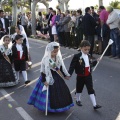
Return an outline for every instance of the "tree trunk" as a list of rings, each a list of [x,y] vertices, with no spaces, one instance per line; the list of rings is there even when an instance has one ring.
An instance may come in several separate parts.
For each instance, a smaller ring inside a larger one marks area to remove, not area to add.
[[[68,4],[70,0],[65,0],[65,9],[68,10]]]
[[[17,25],[17,0],[12,0],[13,5],[12,6],[13,15],[12,13],[13,22],[13,25]]]
[[[32,4],[32,35],[36,35],[36,15],[35,13],[36,9],[35,11],[36,5],[38,2],[38,0],[34,0]]]
[[[32,0],[29,0],[29,9],[31,12],[31,6]]]
[[[103,6],[103,0],[99,0],[99,6]]]
[[[63,4],[59,3],[59,6],[62,12],[64,12],[65,8],[64,10],[64,2]]]
[[[63,0],[58,0],[58,4],[62,12],[64,12],[65,8],[64,10],[64,5],[65,1]]]
[[[68,10],[68,5],[69,4],[65,3],[65,10]]]

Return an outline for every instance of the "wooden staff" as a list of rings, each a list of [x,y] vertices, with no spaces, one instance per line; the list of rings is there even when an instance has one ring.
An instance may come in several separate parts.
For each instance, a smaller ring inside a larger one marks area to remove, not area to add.
[[[47,117],[48,109],[48,98],[49,86],[45,86],[47,87],[47,90],[46,93],[47,91],[46,96],[46,109],[45,114]]]
[[[100,58],[100,60],[102,59],[109,46],[114,42],[112,41],[114,40],[110,39],[106,48]],[[97,67],[100,61],[98,61],[96,65],[93,70],[94,72]]]

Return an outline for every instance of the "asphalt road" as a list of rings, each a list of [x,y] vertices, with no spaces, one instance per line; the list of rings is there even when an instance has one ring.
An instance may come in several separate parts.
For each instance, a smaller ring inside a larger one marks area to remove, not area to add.
[[[32,81],[29,86],[24,86],[24,81],[22,77],[22,75],[20,75],[20,82],[21,83],[16,86],[8,88],[0,88],[0,120],[120,120],[120,60],[109,59],[108,57],[104,57],[102,61],[100,63],[97,69],[93,72],[93,76],[94,88],[96,92],[96,95],[97,103],[101,105],[102,107],[101,109],[94,111],[88,94],[87,94],[86,87],[85,86],[82,96],[82,102],[83,106],[81,107],[76,106],[76,105],[69,110],[63,113],[48,113],[48,117],[43,114],[45,113],[38,110],[32,106],[28,105],[27,102],[32,91],[40,74],[40,62],[44,54],[45,46],[46,46],[46,42],[39,42],[31,40],[29,40],[30,44],[30,52],[33,64],[32,69],[28,70],[28,78]],[[63,48],[61,46],[61,52],[63,56],[66,67],[68,68],[73,55],[78,52],[76,50]],[[73,98],[74,104],[75,102],[75,98],[74,92],[76,80],[75,79],[75,75],[74,73],[70,80],[66,80],[66,84],[67,84],[71,92],[71,94]]]

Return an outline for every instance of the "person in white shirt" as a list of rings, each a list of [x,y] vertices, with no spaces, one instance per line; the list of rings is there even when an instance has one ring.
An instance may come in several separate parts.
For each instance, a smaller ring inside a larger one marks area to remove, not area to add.
[[[118,26],[119,26],[119,22],[120,20],[118,15],[110,5],[109,7],[108,5],[107,10],[109,13],[109,15],[106,23],[109,25],[110,29],[110,37],[114,42],[113,41],[111,52],[112,52],[112,56],[109,57],[114,57],[116,59],[120,58],[120,34]]]
[[[28,52],[27,48],[25,44],[23,44],[23,36],[21,35],[16,35],[15,38],[15,42],[12,47],[13,58],[15,70],[17,74],[17,78],[19,81],[19,72],[21,71],[26,85],[27,84],[31,81],[29,80],[28,79],[26,69],[26,62],[28,59]]]
[[[95,92],[93,88],[92,76],[91,71],[91,67],[96,65],[97,61],[98,60],[91,62],[88,55],[90,50],[91,45],[90,45],[89,41],[85,40],[83,40],[80,45],[80,49],[81,49],[80,53],[74,55],[74,56],[71,62],[69,69],[69,71],[68,71],[71,76],[72,76],[72,75],[75,69],[75,73],[77,74],[76,81],[76,103],[78,106],[82,106],[81,100],[81,96],[84,86],[85,85],[86,85],[88,93],[92,102],[93,106],[93,107],[95,110],[101,108],[101,106],[99,105],[97,105],[95,96]]]

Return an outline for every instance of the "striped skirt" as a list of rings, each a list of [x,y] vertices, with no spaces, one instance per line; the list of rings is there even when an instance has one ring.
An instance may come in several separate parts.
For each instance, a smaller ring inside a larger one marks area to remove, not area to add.
[[[61,112],[66,111],[70,109],[70,107],[74,106],[71,95],[70,94],[69,90],[67,86],[64,81],[64,79],[60,84],[61,78],[56,75],[56,76],[53,77],[55,81],[55,77],[58,78],[54,83],[54,84],[49,86],[48,104],[48,112]],[[42,89],[44,85],[41,80],[42,80],[42,77],[40,77],[30,97],[28,103],[30,105],[34,105],[34,107],[35,107],[42,111],[45,111],[46,107],[46,91],[42,91]],[[57,88],[56,90],[54,89]]]

